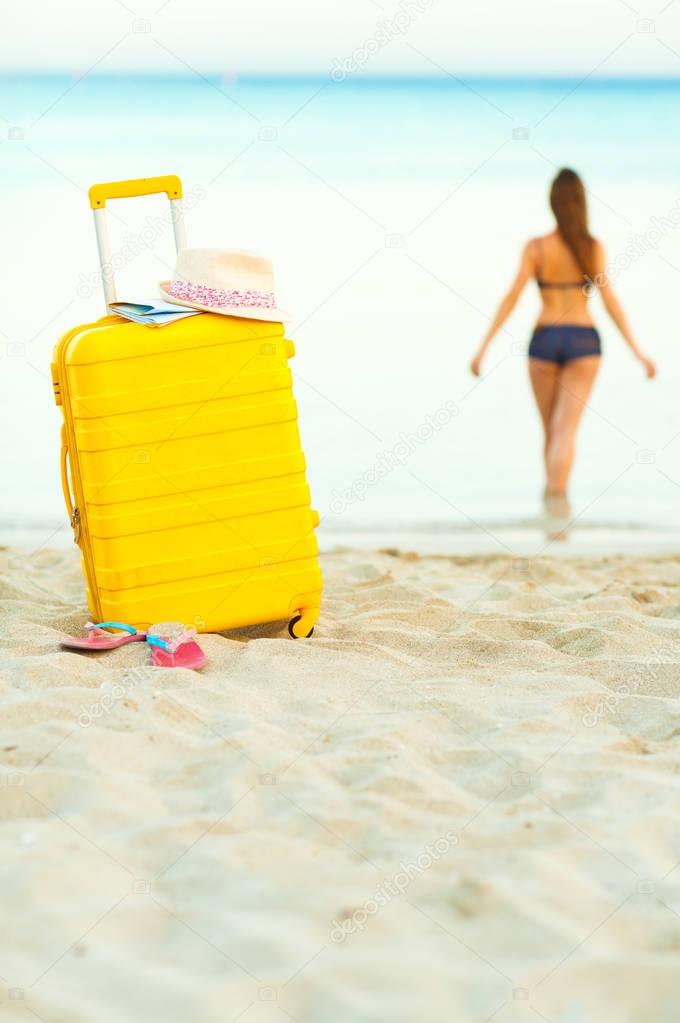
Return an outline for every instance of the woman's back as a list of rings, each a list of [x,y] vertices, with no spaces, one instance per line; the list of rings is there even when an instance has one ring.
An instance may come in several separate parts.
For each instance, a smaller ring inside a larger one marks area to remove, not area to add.
[[[540,291],[543,304],[537,325],[568,324],[592,326],[593,322],[588,306],[588,291],[586,279],[572,252],[556,230],[545,236],[533,239],[531,243],[534,257],[535,275]]]
[[[575,171],[563,167],[550,186],[550,204],[557,228],[551,233],[529,240],[524,246],[514,281],[501,302],[471,363],[473,375],[480,376],[483,357],[492,340],[511,314],[525,286],[534,279],[540,290],[542,309],[528,348],[529,376],[544,431],[544,457],[547,497],[565,499],[573,463],[576,432],[601,362],[601,342],[590,315],[588,300],[591,291],[598,290],[605,308],[650,379],[656,374],[654,363],[638,347],[609,280],[604,250],[591,234],[588,223],[585,186]]]

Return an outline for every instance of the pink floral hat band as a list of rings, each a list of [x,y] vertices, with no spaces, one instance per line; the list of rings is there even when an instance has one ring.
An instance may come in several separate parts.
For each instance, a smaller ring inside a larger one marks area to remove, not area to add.
[[[254,253],[238,250],[182,248],[178,251],[173,280],[159,281],[159,292],[171,303],[187,306],[200,311],[228,317],[242,318],[282,324],[290,319],[289,315],[277,306],[273,268],[270,260]]]
[[[183,280],[173,280],[168,287],[168,293],[179,300],[193,303],[197,305],[219,308],[237,308],[276,309],[275,293],[255,290],[231,290],[219,289]]]

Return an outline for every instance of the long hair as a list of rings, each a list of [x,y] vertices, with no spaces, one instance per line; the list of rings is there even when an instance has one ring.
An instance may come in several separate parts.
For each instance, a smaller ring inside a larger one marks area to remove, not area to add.
[[[579,268],[587,279],[595,278],[594,255],[594,239],[589,231],[585,188],[579,175],[571,169],[562,168],[552,182],[550,193],[550,204],[556,220],[558,233],[573,255]]]

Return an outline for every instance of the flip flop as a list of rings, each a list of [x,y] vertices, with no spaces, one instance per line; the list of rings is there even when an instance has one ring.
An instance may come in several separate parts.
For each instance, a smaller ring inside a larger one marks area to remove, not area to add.
[[[150,627],[146,635],[146,641],[151,649],[151,660],[153,665],[159,667],[179,667],[195,670],[201,669],[207,661],[207,657],[195,639],[196,633],[194,629],[186,629],[181,623],[173,622],[166,622]]]
[[[96,624],[88,622],[85,627],[88,635],[84,638],[68,636],[61,641],[60,646],[65,649],[102,651],[114,649],[132,642],[144,640],[146,636],[146,632],[139,632],[132,626],[117,622],[103,622]],[[115,635],[105,631],[108,627],[123,631],[123,635]]]

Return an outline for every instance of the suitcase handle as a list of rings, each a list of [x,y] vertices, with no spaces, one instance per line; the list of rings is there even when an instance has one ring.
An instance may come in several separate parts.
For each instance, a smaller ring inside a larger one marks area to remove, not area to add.
[[[182,199],[182,182],[177,175],[166,175],[153,177],[95,184],[89,190],[88,194],[92,210],[105,207],[107,199],[117,199],[156,194],[165,192],[169,200]]]
[[[65,424],[62,424],[62,428],[61,439],[62,443],[61,450],[61,479],[63,492],[69,518],[70,524],[73,530],[73,538],[75,543],[80,544],[81,534],[81,525],[80,512],[77,506],[73,502],[70,490],[68,474],[68,444]]]
[[[110,305],[117,301],[106,218],[106,203],[108,199],[116,199],[163,193],[167,195],[170,202],[172,224],[177,252],[186,247],[186,235],[181,205],[182,191],[181,181],[177,175],[166,175],[154,177],[96,184],[89,189],[89,201],[93,212],[106,309],[107,315],[110,311]]]
[[[68,515],[71,520],[74,507],[70,491],[68,475],[68,444],[65,424],[62,424],[61,435],[61,480],[63,493]]]

